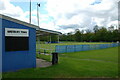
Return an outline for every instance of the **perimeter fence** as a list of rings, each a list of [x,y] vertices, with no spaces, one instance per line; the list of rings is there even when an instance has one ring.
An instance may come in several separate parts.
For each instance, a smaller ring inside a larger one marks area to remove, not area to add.
[[[62,53],[76,52],[83,51],[94,50],[107,48],[120,46],[120,44],[118,43],[114,43],[110,44],[96,44],[82,45],[56,45],[55,48],[55,52]]]

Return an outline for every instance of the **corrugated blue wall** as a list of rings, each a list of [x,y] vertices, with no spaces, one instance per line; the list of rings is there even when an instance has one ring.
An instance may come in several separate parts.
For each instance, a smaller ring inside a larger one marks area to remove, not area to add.
[[[28,26],[23,25],[10,21],[3,19],[2,20],[2,31],[3,29],[2,34],[2,48],[3,46],[2,51],[2,70],[3,72],[10,71],[15,71],[21,69],[28,68],[32,68],[36,67],[36,29],[28,27]],[[15,28],[24,29],[28,29],[29,31],[29,51],[16,51],[6,52],[5,49],[5,28]]]
[[[112,47],[116,47],[120,45],[118,43],[114,43],[112,44],[98,44],[84,45],[57,45],[55,48],[55,52],[62,53],[76,52],[83,51],[94,50],[107,48]]]

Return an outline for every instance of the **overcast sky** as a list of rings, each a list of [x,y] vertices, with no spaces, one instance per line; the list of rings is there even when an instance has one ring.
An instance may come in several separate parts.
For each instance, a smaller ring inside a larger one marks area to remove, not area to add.
[[[92,30],[95,25],[103,26],[108,27],[111,25],[118,25],[118,1],[120,1],[120,0],[32,0],[30,1],[32,1],[32,24],[38,25],[37,24],[37,3],[40,3],[41,5],[39,9],[40,23],[40,27],[42,28],[59,31],[63,33],[65,33],[73,31],[76,29],[78,29],[83,30],[88,29]],[[6,0],[0,0],[0,13],[6,15],[13,17],[26,22],[29,22],[29,2],[30,0]]]

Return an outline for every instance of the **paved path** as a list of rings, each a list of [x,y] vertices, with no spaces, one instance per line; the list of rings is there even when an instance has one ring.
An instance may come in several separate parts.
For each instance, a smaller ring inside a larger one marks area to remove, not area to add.
[[[48,67],[52,65],[52,63],[50,62],[45,61],[47,60],[40,59],[36,59],[36,67]]]

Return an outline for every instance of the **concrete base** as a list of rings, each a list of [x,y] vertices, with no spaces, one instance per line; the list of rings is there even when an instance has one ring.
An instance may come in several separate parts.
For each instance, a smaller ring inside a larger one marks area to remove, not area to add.
[[[52,65],[52,63],[50,62],[48,62],[42,59],[36,59],[36,65],[37,69],[39,67],[48,67]]]

